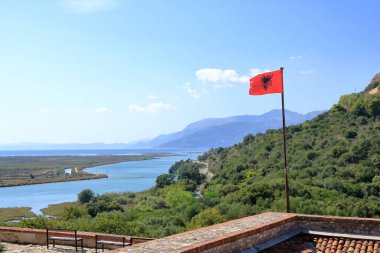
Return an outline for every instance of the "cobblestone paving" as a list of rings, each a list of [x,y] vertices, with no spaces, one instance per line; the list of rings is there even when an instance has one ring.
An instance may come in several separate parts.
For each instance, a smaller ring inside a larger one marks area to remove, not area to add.
[[[165,253],[179,251],[188,246],[211,240],[232,233],[255,227],[269,223],[278,221],[291,216],[291,215],[283,213],[266,213],[249,217],[234,221],[216,225],[209,227],[171,236],[165,238],[152,241],[131,247],[115,250],[118,253]]]
[[[57,245],[55,248],[50,247],[49,251],[46,246],[34,245],[30,244],[26,245],[13,244],[9,243],[2,243],[6,246],[6,250],[5,253],[55,253],[53,252],[60,253],[75,253],[75,247]],[[94,249],[90,249],[84,248],[83,253],[91,253],[96,251]],[[78,253],[82,252],[79,247],[78,252]]]

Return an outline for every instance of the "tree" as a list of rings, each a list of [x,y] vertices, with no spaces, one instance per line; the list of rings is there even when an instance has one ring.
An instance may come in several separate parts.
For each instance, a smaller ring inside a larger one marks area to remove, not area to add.
[[[358,99],[354,104],[352,108],[352,113],[357,116],[367,116],[367,112],[363,101],[364,100]]]
[[[248,134],[248,135],[244,137],[243,142],[244,145],[247,145],[255,140],[255,138],[253,134]]]
[[[86,189],[82,191],[78,194],[78,199],[81,204],[84,204],[90,202],[95,196],[94,192],[93,191],[89,189]]]
[[[331,109],[332,112],[346,112],[346,109],[342,106],[338,104],[334,104],[332,108]]]
[[[156,180],[156,187],[161,188],[162,188],[168,185],[172,184],[172,183],[174,180],[175,175],[171,174],[165,174],[158,176]]]
[[[187,180],[185,179],[191,180],[199,184],[204,180],[204,175],[199,172],[199,165],[195,164],[189,164],[191,165],[184,168],[182,168],[177,171],[179,181],[180,180]]]
[[[376,118],[379,116],[380,116],[380,98],[376,98],[372,100],[369,104],[369,109],[368,107],[370,115]]]

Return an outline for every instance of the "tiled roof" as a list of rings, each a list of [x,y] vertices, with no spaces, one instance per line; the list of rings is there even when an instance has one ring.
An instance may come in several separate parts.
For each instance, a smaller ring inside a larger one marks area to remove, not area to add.
[[[380,253],[380,241],[376,240],[354,239],[337,237],[321,236],[303,234],[294,237],[288,240],[278,244],[261,252],[264,253],[310,253],[314,252],[321,253]]]

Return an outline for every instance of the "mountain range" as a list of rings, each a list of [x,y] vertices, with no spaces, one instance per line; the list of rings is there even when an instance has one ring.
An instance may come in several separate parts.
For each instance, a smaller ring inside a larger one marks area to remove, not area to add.
[[[0,145],[0,150],[74,150],[97,149],[117,149],[140,148],[202,148],[225,147],[230,146],[239,142],[248,134],[262,133],[269,129],[276,129],[282,127],[282,110],[276,109],[260,115],[244,115],[221,118],[208,118],[197,121],[190,124],[180,131],[168,134],[162,134],[150,140],[138,141],[130,143],[116,143],[112,144],[98,143],[79,144],[77,143],[56,144],[46,143],[28,143],[6,144]],[[296,112],[285,110],[287,126],[301,123],[311,119],[324,111],[316,111],[305,114],[296,113]]]
[[[190,124],[182,130],[174,133],[160,135],[148,141],[138,142],[132,145],[132,147],[139,148],[143,147],[168,148],[201,148],[224,147],[230,146],[241,141],[247,134],[255,134],[260,132],[264,132],[269,129],[276,129],[282,127],[282,111],[278,109],[259,115],[245,115],[222,118],[209,118],[194,122]],[[286,110],[286,125],[292,125],[301,123],[311,119],[324,111],[316,111],[305,114],[296,113],[292,111]]]

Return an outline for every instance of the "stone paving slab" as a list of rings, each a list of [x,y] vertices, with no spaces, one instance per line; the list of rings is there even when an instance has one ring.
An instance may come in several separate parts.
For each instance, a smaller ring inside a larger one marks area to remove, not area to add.
[[[113,251],[109,251],[107,252],[128,253],[157,253],[180,252],[191,245],[200,244],[230,235],[235,233],[242,232],[248,229],[251,229],[275,222],[281,221],[294,216],[294,214],[278,213],[266,213],[219,224],[208,227],[190,231],[183,233],[155,240],[127,248],[118,249]]]
[[[66,246],[58,245],[54,248],[53,249],[51,245],[49,251],[46,246],[35,245],[31,244],[23,245],[8,243],[3,242],[2,244],[6,245],[6,249],[5,253],[75,253],[75,247]],[[83,252],[79,247],[78,252],[79,253],[91,253],[95,252],[95,249],[92,249],[84,248]]]

